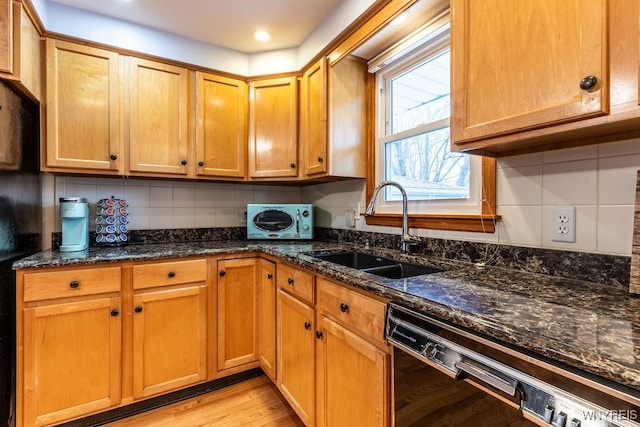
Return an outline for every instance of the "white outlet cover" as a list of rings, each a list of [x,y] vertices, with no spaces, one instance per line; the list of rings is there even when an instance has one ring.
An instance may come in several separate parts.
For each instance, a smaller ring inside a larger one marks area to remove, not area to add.
[[[576,212],[575,207],[551,207],[551,240],[557,242],[562,242],[575,243],[576,239]]]

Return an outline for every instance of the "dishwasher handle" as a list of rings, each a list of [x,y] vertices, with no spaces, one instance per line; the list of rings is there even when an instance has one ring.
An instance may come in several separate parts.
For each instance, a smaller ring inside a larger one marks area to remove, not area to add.
[[[470,359],[463,359],[455,362],[455,367],[461,371],[474,377],[513,397],[516,393],[519,380],[511,378],[506,375],[498,375],[497,372],[485,366],[480,363]]]

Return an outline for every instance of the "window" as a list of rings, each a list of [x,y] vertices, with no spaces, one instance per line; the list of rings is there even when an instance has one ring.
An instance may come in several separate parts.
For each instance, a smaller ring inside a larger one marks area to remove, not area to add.
[[[375,72],[377,116],[375,154],[376,163],[367,184],[369,196],[375,185],[384,180],[396,181],[406,189],[409,201],[409,214],[414,217],[412,226],[458,230],[494,231],[494,223],[486,220],[495,218],[495,164],[493,160],[450,151],[450,69],[449,16],[447,12],[369,62],[370,71]],[[396,225],[390,222],[391,216],[401,213],[401,194],[395,187],[387,186],[379,199],[377,211],[383,214],[377,222],[375,218],[368,219],[367,224]],[[480,220],[477,226],[453,225],[450,220],[454,215],[469,221],[473,215]],[[441,222],[447,216],[447,225]]]

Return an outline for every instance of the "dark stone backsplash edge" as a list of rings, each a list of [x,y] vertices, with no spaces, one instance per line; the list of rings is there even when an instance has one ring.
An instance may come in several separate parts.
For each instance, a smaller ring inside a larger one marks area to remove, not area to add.
[[[412,246],[410,250],[413,255],[432,256],[464,262],[479,263],[521,271],[588,281],[624,287],[629,287],[631,256],[601,254],[516,246],[501,244],[430,238],[421,238],[418,244]],[[246,227],[219,227],[213,228],[143,230],[128,230],[129,244],[175,243],[199,241],[246,241]],[[376,248],[397,250],[400,245],[400,236],[394,234],[316,227],[314,240],[330,242],[351,243]],[[58,249],[61,242],[61,233],[52,233],[52,248]],[[95,232],[90,232],[90,245],[95,246]]]
[[[410,248],[410,253],[473,263],[479,263],[521,271],[588,281],[624,287],[629,287],[631,256],[611,255],[539,248],[523,247],[501,244],[430,238],[420,238],[420,242]],[[398,249],[400,245],[400,236],[391,234],[340,229],[315,228],[315,239],[321,241],[359,244],[375,248]]]

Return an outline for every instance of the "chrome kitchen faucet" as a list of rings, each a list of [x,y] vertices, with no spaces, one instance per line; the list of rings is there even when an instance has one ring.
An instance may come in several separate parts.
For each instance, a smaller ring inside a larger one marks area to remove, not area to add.
[[[394,186],[399,189],[402,195],[402,225],[401,248],[401,254],[408,254],[408,247],[410,243],[419,241],[418,238],[409,234],[408,221],[407,194],[403,186],[394,181],[383,181],[375,188],[370,201],[365,211],[365,215],[370,216],[375,213],[375,205],[378,194],[383,187],[390,186]]]

